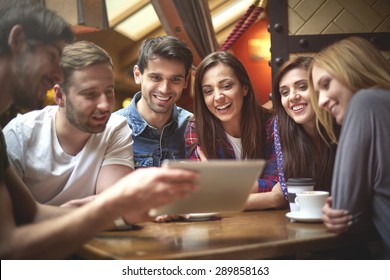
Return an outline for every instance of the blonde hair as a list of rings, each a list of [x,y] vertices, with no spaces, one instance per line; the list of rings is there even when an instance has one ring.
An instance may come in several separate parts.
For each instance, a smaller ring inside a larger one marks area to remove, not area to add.
[[[337,143],[337,139],[334,130],[334,120],[331,114],[318,106],[318,92],[315,92],[312,77],[312,70],[314,66],[318,67],[326,71],[338,81],[354,93],[362,89],[375,88],[379,88],[390,89],[390,63],[375,46],[368,41],[360,37],[349,37],[333,44],[316,54],[309,68],[309,85],[311,93],[311,103],[317,117],[317,129],[321,123],[329,137],[333,142]]]

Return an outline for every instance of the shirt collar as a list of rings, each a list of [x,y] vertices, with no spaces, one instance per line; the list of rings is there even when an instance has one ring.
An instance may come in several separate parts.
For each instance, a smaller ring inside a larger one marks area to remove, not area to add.
[[[136,104],[141,98],[141,92],[137,92],[134,96],[129,106],[130,115],[131,117],[129,121],[130,121],[134,137],[139,135],[148,127],[152,128],[144,119],[140,114],[137,109]],[[174,125],[175,129],[178,125],[178,121],[179,113],[176,104],[173,107],[172,115],[169,121],[165,126],[169,126]]]

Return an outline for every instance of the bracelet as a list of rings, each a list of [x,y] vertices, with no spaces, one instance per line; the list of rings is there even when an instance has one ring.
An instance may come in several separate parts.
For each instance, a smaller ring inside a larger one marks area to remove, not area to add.
[[[119,217],[114,220],[114,223],[116,227],[116,229],[121,230],[128,230],[133,228],[134,227],[130,224],[126,223],[126,221],[121,217]]]

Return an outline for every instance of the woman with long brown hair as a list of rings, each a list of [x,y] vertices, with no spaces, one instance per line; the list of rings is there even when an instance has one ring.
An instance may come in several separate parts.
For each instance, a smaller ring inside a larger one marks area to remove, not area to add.
[[[313,58],[306,56],[299,56],[285,62],[278,71],[275,78],[273,90],[273,100],[274,108],[277,114],[274,125],[275,146],[277,157],[279,173],[279,179],[282,190],[286,194],[286,186],[285,182],[290,178],[312,178],[315,183],[315,190],[321,190],[330,191],[333,166],[336,150],[336,144],[331,143],[330,139],[324,140],[316,128],[316,122],[315,113],[310,102],[310,95],[308,83],[308,68]],[[324,130],[321,125],[320,130]]]
[[[249,76],[241,62],[233,55],[227,52],[216,52],[209,55],[201,62],[196,71],[194,85],[194,119],[188,123],[186,134],[186,149],[187,157],[194,160],[217,159],[267,159],[267,164],[261,177],[254,183],[253,192],[249,197],[245,210],[276,208],[282,208],[287,205],[280,188],[277,184],[278,180],[272,133],[272,112],[261,107],[257,102]]]

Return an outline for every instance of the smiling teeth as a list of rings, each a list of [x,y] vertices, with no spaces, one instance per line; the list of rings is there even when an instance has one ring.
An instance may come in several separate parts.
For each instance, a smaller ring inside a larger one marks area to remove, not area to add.
[[[157,99],[162,101],[166,101],[169,100],[169,97],[164,97],[156,96]]]
[[[304,105],[298,105],[296,107],[295,105],[292,109],[294,110],[292,111],[296,111],[304,108],[306,106]]]
[[[225,104],[227,105],[219,106],[215,107],[219,110],[222,110],[228,107],[229,106],[231,105],[229,104]]]

